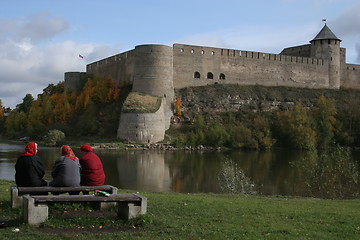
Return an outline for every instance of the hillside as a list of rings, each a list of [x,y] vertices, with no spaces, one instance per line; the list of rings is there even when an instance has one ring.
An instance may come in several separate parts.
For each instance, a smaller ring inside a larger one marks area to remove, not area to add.
[[[303,105],[312,108],[315,104],[319,97],[323,95],[334,100],[337,107],[340,111],[360,104],[360,91],[356,90],[347,90],[343,89],[339,90],[321,89],[292,88],[290,87],[266,87],[257,85],[253,86],[231,85],[222,85],[218,84],[201,87],[184,88],[176,91],[175,96],[181,97],[182,101],[183,111],[191,116],[199,112],[210,113],[216,113],[233,111],[250,110],[256,112],[288,109],[291,106],[300,101]]]

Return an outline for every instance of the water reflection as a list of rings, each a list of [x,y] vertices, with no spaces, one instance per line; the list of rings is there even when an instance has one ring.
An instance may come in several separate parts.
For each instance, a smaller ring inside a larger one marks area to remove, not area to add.
[[[304,160],[313,158],[310,152],[286,151],[256,152],[252,151],[204,152],[174,151],[144,151],[140,150],[128,151],[104,150],[94,150],[102,160],[107,178],[105,183],[116,186],[121,189],[130,189],[139,191],[180,192],[186,193],[209,192],[220,193],[220,192],[274,195],[286,195],[309,196],[309,185],[304,179],[306,171],[299,166],[295,167],[289,163],[300,162]],[[17,158],[23,150],[23,146],[0,145],[0,179],[14,180],[14,166]],[[46,171],[45,180],[51,180],[51,172],[54,162],[60,155],[60,148],[40,148],[38,153],[43,161]],[[75,154],[80,156],[79,149],[74,149]],[[352,191],[358,192],[359,188],[357,183],[357,191],[353,186]]]

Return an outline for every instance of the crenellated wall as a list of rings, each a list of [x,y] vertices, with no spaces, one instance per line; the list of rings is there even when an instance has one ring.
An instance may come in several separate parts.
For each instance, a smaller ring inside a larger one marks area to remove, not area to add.
[[[192,86],[201,86],[211,84],[237,84],[250,85],[279,86],[303,87],[316,88],[328,88],[328,63],[326,60],[304,57],[273,54],[266,53],[226,49],[197,46],[174,44],[173,50],[174,52],[174,88],[177,89]]]

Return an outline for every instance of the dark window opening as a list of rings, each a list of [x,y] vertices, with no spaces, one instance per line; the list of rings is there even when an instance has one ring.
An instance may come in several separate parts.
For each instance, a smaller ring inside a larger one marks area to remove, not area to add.
[[[220,80],[225,80],[226,78],[225,79],[225,74],[221,73],[219,77]]]
[[[194,74],[194,78],[200,78],[200,73],[199,72],[195,72]]]
[[[209,79],[213,79],[213,74],[210,72],[208,72],[207,77]]]

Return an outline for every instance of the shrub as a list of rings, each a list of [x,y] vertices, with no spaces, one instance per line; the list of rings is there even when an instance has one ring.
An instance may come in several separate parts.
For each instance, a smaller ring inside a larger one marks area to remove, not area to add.
[[[49,132],[43,137],[44,143],[47,146],[58,146],[62,144],[65,139],[65,135],[62,131],[55,129],[51,130],[49,130]]]

